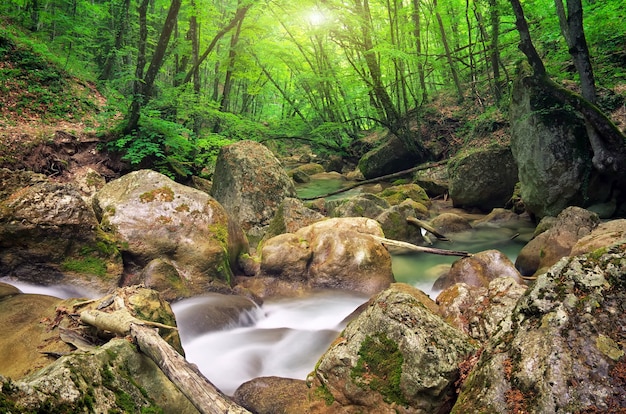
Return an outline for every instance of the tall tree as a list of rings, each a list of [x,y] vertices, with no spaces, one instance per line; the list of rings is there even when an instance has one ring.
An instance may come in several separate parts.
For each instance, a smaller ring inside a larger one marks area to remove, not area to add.
[[[147,36],[146,13],[148,4],[148,0],[143,0],[140,9],[140,25],[142,33],[140,37],[140,47],[142,59],[138,59],[136,74],[137,78],[134,83],[134,95],[130,108],[124,133],[129,134],[133,132],[137,129],[140,117],[141,109],[151,97],[155,79],[162,65],[172,32],[176,24],[179,11],[181,6],[182,0],[172,0],[171,4],[158,41],[149,66],[145,74],[142,79],[143,70],[142,69],[145,64],[145,44]]]
[[[433,6],[440,33],[441,38],[444,48],[447,61],[454,83],[457,93],[458,102],[462,102],[464,98],[463,89],[461,85],[456,66],[448,40],[447,36],[441,15],[438,9],[438,5],[437,0],[433,0]]]

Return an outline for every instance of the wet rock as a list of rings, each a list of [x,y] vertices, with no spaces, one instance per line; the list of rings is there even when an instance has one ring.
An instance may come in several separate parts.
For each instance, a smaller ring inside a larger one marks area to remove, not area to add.
[[[212,284],[227,286],[231,283],[232,269],[236,267],[239,254],[247,250],[246,240],[238,226],[227,215],[223,207],[214,199],[204,192],[176,183],[164,175],[148,170],[141,170],[126,175],[109,183],[98,192],[94,200],[102,228],[116,238],[124,251],[128,262],[142,268],[155,259],[167,259],[181,277],[171,280],[172,296],[178,297],[206,292]],[[129,284],[140,282],[131,278],[125,282]],[[166,273],[175,277],[173,272]]]
[[[470,223],[466,218],[454,213],[442,213],[433,218],[430,223],[436,230],[445,235],[452,233],[456,233],[465,231],[473,229]]]
[[[96,290],[105,291],[118,283],[122,270],[121,256],[113,240],[100,231],[96,217],[91,207],[87,205],[79,191],[73,185],[50,182],[45,176],[28,172],[16,172],[4,169],[0,173],[0,258],[0,274],[9,275],[21,280],[37,284],[72,283]]]
[[[325,172],[325,171],[324,167],[320,164],[314,163],[306,163],[308,164],[301,165],[297,167],[290,171],[290,174],[296,172],[296,171],[301,172],[302,172],[308,176],[310,176],[321,173]]]
[[[491,281],[488,287],[481,287],[471,286],[464,283],[458,283],[441,292],[437,298],[437,303],[445,320],[477,341],[485,342],[499,329],[500,323],[510,316],[519,298],[523,295],[527,288],[512,278],[500,277]]]
[[[293,182],[282,167],[280,163],[268,148],[261,144],[251,141],[241,141],[221,148],[217,161],[213,181],[212,194],[214,198],[222,204],[232,219],[239,224],[249,237],[256,240],[260,239],[283,200],[288,197],[297,197]]]
[[[308,386],[304,380],[300,380],[276,377],[261,377],[249,381],[241,385],[236,391],[233,397],[234,401],[245,408],[257,414],[300,413],[308,412],[309,407],[307,395],[309,390]]]
[[[70,354],[62,357],[41,370],[18,381],[2,381],[2,391],[3,407],[15,409],[11,412],[91,412],[96,413],[119,412],[159,412],[175,414],[194,414],[198,412],[189,401],[149,358],[138,352],[135,346],[125,339],[114,339],[104,345],[87,352]]]
[[[433,290],[443,290],[457,283],[464,283],[470,286],[483,287],[488,287],[490,283],[493,279],[504,277],[513,279],[519,283],[523,283],[521,276],[509,258],[504,254],[497,250],[488,250],[473,255],[469,257],[462,258],[454,262],[449,272],[436,280],[433,286]]]
[[[449,192],[455,207],[472,208],[477,208],[488,211],[497,207],[503,207],[512,196],[518,179],[517,167],[510,148],[493,147],[465,154],[458,155],[448,164],[449,186]]]
[[[208,294],[187,299],[184,303],[180,303],[176,315],[179,320],[184,320],[186,324],[185,332],[190,340],[201,334],[219,330],[252,325],[255,320],[252,314],[259,308],[253,301],[246,297],[237,295],[229,295],[214,293]]]
[[[423,305],[416,289],[404,284],[395,284],[370,300],[369,306],[354,320],[350,323],[322,357],[308,380],[311,385],[311,398],[328,402],[325,413],[404,413],[443,412],[451,406],[455,398],[454,383],[459,377],[459,363],[475,351],[475,347],[467,336],[449,325]]]
[[[538,235],[523,247],[516,260],[515,265],[522,275],[529,276],[542,271],[556,263],[561,258],[569,255],[573,247],[579,239],[590,234],[599,222],[598,216],[594,213],[578,207],[568,207],[559,214],[549,229]]]
[[[336,218],[321,221],[292,233],[286,233],[265,241],[261,249],[261,261],[259,274],[252,278],[238,279],[239,284],[250,289],[256,294],[261,297],[279,293],[293,295],[303,290],[318,289],[341,289],[373,295],[385,288],[394,280],[391,268],[391,257],[382,244],[374,240],[370,235],[384,237],[380,226],[376,221],[365,218]]]
[[[624,379],[624,352],[623,345],[626,341],[626,323],[623,306],[626,301],[626,246],[623,242],[596,253],[562,259],[545,273],[538,276],[536,281],[519,300],[512,315],[501,324],[501,328],[489,341],[475,367],[463,385],[453,413],[483,412],[498,413],[523,412],[535,413],[560,412],[619,412],[626,407],[626,383]]]

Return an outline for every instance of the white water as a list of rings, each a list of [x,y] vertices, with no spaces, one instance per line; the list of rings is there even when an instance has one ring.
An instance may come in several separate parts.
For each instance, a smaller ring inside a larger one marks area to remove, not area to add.
[[[255,321],[252,326],[242,327],[205,333],[194,337],[186,336],[185,320],[178,320],[179,327],[187,359],[196,364],[204,375],[208,378],[224,393],[232,395],[239,385],[251,379],[262,376],[277,376],[290,378],[303,379],[312,371],[317,361],[345,325],[345,318],[369,298],[348,293],[330,292],[319,292],[303,298],[269,300],[254,312]],[[197,298],[180,301],[172,306],[175,313],[182,314],[186,307],[197,303]]]

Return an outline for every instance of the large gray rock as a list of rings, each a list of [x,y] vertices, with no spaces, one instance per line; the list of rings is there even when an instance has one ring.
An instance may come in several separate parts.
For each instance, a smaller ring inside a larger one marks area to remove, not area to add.
[[[568,256],[579,239],[589,235],[599,223],[599,218],[595,213],[578,207],[566,207],[556,218],[549,229],[539,234],[527,243],[521,250],[516,259],[515,265],[522,275],[529,276],[544,271],[563,257]]]
[[[459,364],[476,350],[467,336],[448,324],[440,317],[434,314],[422,303],[424,299],[419,290],[404,284],[395,284],[370,300],[369,305],[356,319],[351,322],[321,358],[309,380],[313,393],[323,396],[329,403],[326,413],[426,413],[447,412],[455,398],[454,382],[459,378]]]
[[[300,292],[315,289],[340,289],[372,295],[377,293],[389,286],[394,280],[391,265],[391,256],[382,244],[374,240],[371,236],[384,237],[380,226],[374,219],[360,218],[336,218],[321,221],[300,229],[294,233],[286,233],[267,240],[263,243],[260,253],[261,260],[259,273],[254,277],[237,279],[240,285],[251,290],[260,297],[276,295],[296,295]]]
[[[463,385],[453,413],[499,413],[526,412],[530,413],[621,412],[626,408],[626,382],[624,378],[624,344],[626,340],[626,321],[623,307],[626,302],[626,245],[624,241],[611,247],[588,255],[562,259],[547,272],[541,275],[518,302],[512,316],[502,321],[500,329],[487,344],[477,364]]]
[[[138,351],[132,343],[125,339],[114,339],[104,345],[87,352],[73,353],[62,357],[46,367],[19,381],[11,381],[0,377],[2,407],[9,412],[65,412],[70,413],[87,412],[91,413],[136,412],[159,412],[175,414],[194,414],[198,412],[190,402],[156,365],[153,361]]]
[[[37,284],[68,283],[104,291],[117,285],[123,270],[121,256],[113,240],[102,233],[99,229],[98,222],[92,209],[83,199],[79,191],[73,185],[56,183],[39,174],[0,169],[0,274],[13,276],[22,280]]]
[[[148,170],[141,170],[126,175],[105,185],[95,196],[94,203],[103,229],[118,239],[129,265],[135,264],[141,268],[156,259],[167,259],[178,275],[174,273],[170,284],[174,287],[173,298],[204,293],[213,282],[219,285],[229,285],[232,277],[231,267],[236,267],[238,254],[247,249],[246,241],[241,231],[218,202],[206,193],[177,183],[162,174]]]
[[[251,141],[241,141],[221,148],[218,158],[213,179],[212,194],[224,207],[228,213],[242,228],[249,236],[261,238],[265,228],[270,222],[284,199],[288,197],[297,197],[293,181],[289,177],[278,160],[267,147],[259,143]]]
[[[402,142],[394,134],[388,134],[387,139],[383,140],[381,144],[375,148],[369,151],[359,160],[358,167],[366,179],[374,178],[404,170],[410,168],[425,160],[420,160],[409,154]]]
[[[592,169],[591,151],[583,118],[578,113],[549,98],[550,94],[543,90],[529,77],[521,76],[514,84],[510,109],[511,127],[511,148],[516,162],[519,167],[519,179],[521,186],[521,196],[527,211],[540,218],[546,216],[555,216],[567,206],[588,203],[604,202],[609,195],[610,189]]]
[[[493,147],[458,155],[448,165],[449,185],[449,193],[455,207],[476,208],[487,211],[497,207],[503,207],[513,194],[515,186],[518,180],[518,171],[510,149],[505,147]]]

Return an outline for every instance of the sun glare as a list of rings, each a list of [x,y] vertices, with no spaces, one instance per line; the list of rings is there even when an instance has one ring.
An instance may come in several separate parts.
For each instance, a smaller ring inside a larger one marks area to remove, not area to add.
[[[309,11],[307,19],[309,23],[313,26],[319,26],[323,25],[326,21],[327,19],[325,15],[321,11],[317,10],[314,10],[310,12]]]

